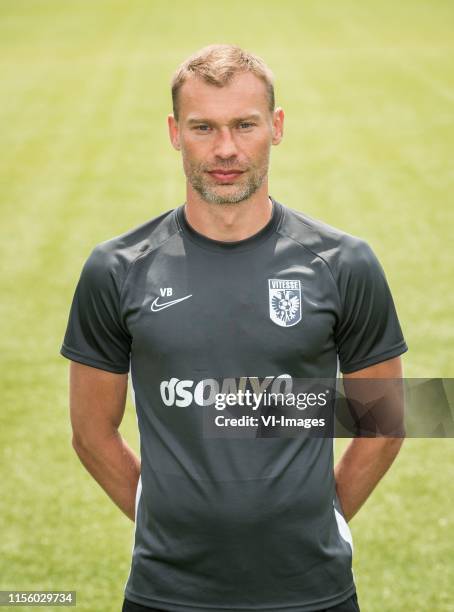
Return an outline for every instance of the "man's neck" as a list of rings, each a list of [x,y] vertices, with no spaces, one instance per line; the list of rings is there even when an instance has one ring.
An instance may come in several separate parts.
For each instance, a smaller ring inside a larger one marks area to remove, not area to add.
[[[267,225],[272,215],[273,205],[269,195],[259,198],[252,198],[246,201],[234,204],[224,204],[209,203],[200,199],[196,201],[188,199],[185,204],[185,214],[187,221],[194,230],[211,239],[230,242],[242,240],[254,235]]]

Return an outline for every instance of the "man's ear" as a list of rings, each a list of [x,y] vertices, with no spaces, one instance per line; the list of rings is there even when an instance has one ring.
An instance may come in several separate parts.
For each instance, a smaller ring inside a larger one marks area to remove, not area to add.
[[[174,117],[173,113],[170,113],[167,118],[168,123],[169,135],[172,145],[176,150],[180,150],[181,148],[179,134],[178,123]]]
[[[284,125],[284,113],[283,108],[279,107],[274,111],[273,116],[272,139],[272,144],[276,145],[280,143],[283,137]]]

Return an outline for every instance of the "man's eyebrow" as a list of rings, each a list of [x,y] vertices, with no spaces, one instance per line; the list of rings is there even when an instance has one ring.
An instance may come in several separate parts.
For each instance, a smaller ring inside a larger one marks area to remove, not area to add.
[[[254,119],[252,120],[258,121],[261,119],[261,115],[257,113],[251,113],[251,114],[235,118],[232,119],[230,123],[237,123],[239,122]],[[186,121],[189,125],[198,124],[207,124],[216,123],[209,119],[201,117],[202,118],[190,118]]]

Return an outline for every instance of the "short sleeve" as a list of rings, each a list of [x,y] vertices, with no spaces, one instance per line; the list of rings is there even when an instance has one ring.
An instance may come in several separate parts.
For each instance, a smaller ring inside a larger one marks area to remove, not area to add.
[[[408,350],[401,328],[392,296],[383,268],[369,245],[364,241],[358,238],[346,245],[339,266],[337,279],[341,303],[341,315],[335,332],[340,368],[343,373],[350,373],[402,354]]]
[[[131,338],[122,320],[120,310],[121,281],[122,273],[116,256],[103,242],[95,247],[83,266],[75,291],[70,309],[67,326],[60,352],[65,357],[84,364],[116,373],[127,373],[129,369]]]

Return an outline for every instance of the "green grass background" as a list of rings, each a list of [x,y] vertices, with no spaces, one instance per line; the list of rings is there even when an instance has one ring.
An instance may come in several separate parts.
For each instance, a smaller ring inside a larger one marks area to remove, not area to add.
[[[407,377],[453,377],[453,153],[454,137],[453,2],[406,0],[397,2],[260,1],[213,3],[206,1],[77,1],[3,0],[0,5],[0,107],[1,289],[0,534],[0,589],[77,589],[79,610],[98,612],[119,611],[130,562],[133,524],[120,513],[81,465],[71,447],[68,411],[67,362],[59,353],[74,289],[84,262],[93,246],[185,201],[181,160],[167,140],[166,114],[171,111],[169,84],[174,69],[191,52],[213,42],[233,42],[261,55],[275,72],[277,102],[286,112],[284,141],[271,152],[270,193],[282,202],[368,240],[386,270],[410,351],[403,357]],[[391,470],[351,524],[355,545],[354,568],[362,612],[443,612],[454,609],[453,561],[453,440],[407,440]],[[137,451],[136,421],[130,400],[121,431]],[[337,443],[337,457],[348,441]]]

